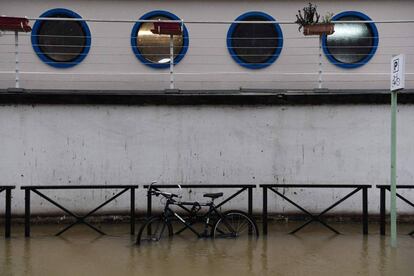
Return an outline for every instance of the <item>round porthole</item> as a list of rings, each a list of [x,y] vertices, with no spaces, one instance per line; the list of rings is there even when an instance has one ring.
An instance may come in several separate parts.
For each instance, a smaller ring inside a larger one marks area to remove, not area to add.
[[[232,23],[228,31],[227,38],[227,48],[232,58],[239,64],[247,68],[256,69],[263,68],[269,66],[277,59],[281,52],[283,45],[283,34],[278,24],[274,23]],[[275,21],[275,19],[266,13],[260,12],[248,12],[235,19],[235,21]]]
[[[323,50],[329,61],[338,66],[344,68],[356,68],[365,65],[374,55],[378,46],[378,32],[374,23],[339,23],[335,25],[335,30],[334,34],[322,37]],[[337,14],[331,20],[338,21],[372,21],[369,17],[362,13],[354,11],[348,11]]]
[[[155,68],[168,68],[170,61],[170,36],[162,34],[153,34],[150,30],[154,28],[153,22],[137,22],[133,27],[131,34],[131,46],[134,53],[139,60],[146,65]],[[186,54],[189,43],[188,32],[184,24],[182,35],[173,35],[173,42],[174,64],[178,64]],[[169,12],[157,10],[148,13],[142,16],[139,20],[181,20],[177,16]]]
[[[35,52],[42,61],[51,66],[59,68],[66,68],[74,66],[81,62],[87,55],[89,51],[91,43],[91,36],[90,31],[85,21],[69,21],[61,20],[57,21],[53,20],[37,20],[33,27],[31,38],[32,46]],[[81,18],[81,16],[74,12],[66,9],[51,9],[39,16],[41,17],[60,18]]]

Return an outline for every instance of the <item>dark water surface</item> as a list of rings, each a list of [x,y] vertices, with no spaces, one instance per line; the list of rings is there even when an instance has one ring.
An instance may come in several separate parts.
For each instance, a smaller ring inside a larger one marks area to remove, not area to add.
[[[60,237],[52,236],[60,227],[56,225],[33,226],[32,237],[27,239],[23,237],[22,225],[14,225],[13,238],[6,240],[0,237],[0,275],[174,275],[192,276],[207,275],[387,275],[414,275],[414,238],[404,234],[414,228],[412,224],[399,227],[398,249],[391,249],[389,245],[389,237],[381,237],[377,232],[378,225],[370,225],[371,234],[364,237],[361,233],[361,224],[335,224],[344,235],[335,235],[318,225],[313,225],[293,236],[286,233],[297,225],[293,223],[274,224],[270,225],[268,237],[260,236],[258,240],[219,240],[197,239],[190,233],[153,246],[138,247],[134,245],[134,238],[127,234],[129,225],[104,225],[102,229],[110,235],[101,236],[82,226],[77,226]]]

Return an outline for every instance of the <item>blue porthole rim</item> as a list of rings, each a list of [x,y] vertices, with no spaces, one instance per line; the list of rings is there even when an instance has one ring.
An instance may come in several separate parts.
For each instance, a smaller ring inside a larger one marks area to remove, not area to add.
[[[241,66],[251,69],[259,69],[267,67],[274,63],[281,53],[283,46],[283,33],[278,23],[273,24],[278,35],[278,41],[277,48],[275,52],[271,57],[267,59],[265,63],[247,63],[241,59],[239,57],[233,48],[232,37],[234,31],[237,26],[237,23],[232,23],[227,33],[227,48],[232,58]],[[237,17],[234,21],[242,21],[246,18],[253,16],[257,16],[262,17],[268,21],[277,21],[273,17],[266,13],[259,11],[251,11],[243,14]]]
[[[39,48],[38,34],[41,24],[43,20],[37,20],[33,26],[31,34],[31,41],[33,49],[39,58],[45,63],[53,67],[58,68],[69,68],[77,65],[85,59],[89,52],[91,45],[91,33],[89,27],[85,21],[76,21],[80,23],[80,24],[85,35],[85,44],[82,51],[77,58],[69,62],[61,62],[55,61],[51,59],[41,51],[40,46]],[[49,17],[57,14],[64,15],[70,18],[83,18],[75,12],[68,9],[62,8],[54,8],[56,9],[51,9],[41,14],[40,17]]]
[[[139,29],[141,26],[142,22],[136,22],[133,27],[131,31],[131,35],[130,40],[132,50],[135,55],[143,64],[156,69],[162,69],[169,68],[170,64],[168,63],[154,63],[145,58],[139,50],[137,40],[137,36]],[[189,45],[189,36],[188,31],[184,23],[183,25],[183,45],[181,50],[174,59],[173,65],[176,65],[183,59],[188,49]],[[172,20],[181,20],[179,17],[172,13],[164,10],[155,10],[145,14],[138,19],[141,20],[150,20],[150,18],[157,16],[163,16],[168,18]]]
[[[373,37],[373,44],[371,50],[367,56],[363,59],[357,63],[353,64],[354,63],[344,63],[339,61],[333,57],[327,46],[327,39],[325,33],[322,37],[322,45],[323,51],[328,60],[335,65],[342,68],[350,69],[357,68],[363,66],[368,63],[375,54],[378,47],[379,41],[379,35],[377,27],[374,23],[370,22],[371,23],[366,23],[371,30]],[[358,17],[363,20],[372,21],[372,19],[364,13],[356,11],[346,11],[339,13],[332,17],[332,21],[338,20],[343,17],[350,16],[354,16]]]

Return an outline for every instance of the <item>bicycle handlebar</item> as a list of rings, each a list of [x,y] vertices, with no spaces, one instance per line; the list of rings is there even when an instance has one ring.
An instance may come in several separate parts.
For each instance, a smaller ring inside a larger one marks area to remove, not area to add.
[[[159,190],[158,187],[153,187],[151,186],[157,182],[155,181],[154,181],[149,185],[148,189],[148,193],[151,195],[160,196],[160,195],[169,200],[171,204],[176,204],[184,206],[185,205],[189,206],[193,206],[192,211],[198,212],[199,209],[200,211],[201,206],[209,206],[212,204],[210,203],[201,203],[197,201],[185,202],[187,201],[179,201],[182,197],[181,195],[173,194],[175,193],[166,192]],[[182,189],[181,185],[177,184],[181,192]],[[175,200],[174,198],[178,198],[179,200]]]
[[[156,196],[157,196],[161,195],[167,198],[172,199],[174,197],[178,197],[176,198],[180,197],[178,195],[173,193],[165,192],[154,190],[152,190],[151,193]]]
[[[181,198],[182,197],[176,194],[167,192],[163,192],[156,188],[152,188],[152,185],[157,183],[157,181],[152,181],[148,188],[148,191],[153,195],[157,196],[161,195],[171,200],[172,200],[173,197]],[[182,188],[180,184],[177,184],[181,192]]]

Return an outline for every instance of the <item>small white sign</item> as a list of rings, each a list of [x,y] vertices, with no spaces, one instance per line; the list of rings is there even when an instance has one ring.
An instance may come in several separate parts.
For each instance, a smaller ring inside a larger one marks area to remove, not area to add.
[[[391,84],[390,89],[391,91],[395,91],[400,90],[405,88],[405,65],[404,56],[405,55],[401,54],[400,55],[394,56],[391,61]]]

